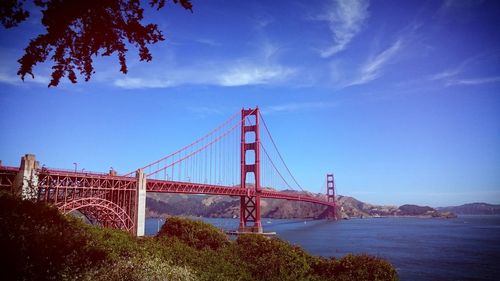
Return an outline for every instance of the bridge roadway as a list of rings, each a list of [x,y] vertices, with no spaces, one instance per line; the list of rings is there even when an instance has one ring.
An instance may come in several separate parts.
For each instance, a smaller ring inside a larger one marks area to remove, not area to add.
[[[254,196],[258,193],[253,189],[244,189],[232,186],[224,186],[193,183],[162,180],[155,180],[147,179],[147,192],[173,193],[194,194],[222,195],[233,196]],[[329,206],[334,206],[334,204],[318,198],[298,193],[297,194],[289,192],[275,191],[275,190],[263,188],[261,192],[261,198],[281,199],[314,203]]]
[[[52,179],[56,179],[57,186],[53,186],[53,188],[60,187],[58,188],[72,187],[78,189],[84,189],[89,188],[107,190],[113,189],[126,190],[132,190],[137,180],[135,177],[112,175],[104,173],[72,171],[59,169],[50,169],[42,168],[40,171],[40,185],[44,184],[43,178],[48,176]],[[146,192],[168,193],[191,194],[221,195],[232,196],[255,196],[257,192],[253,189],[244,189],[237,187],[174,181],[153,179],[146,179]],[[334,206],[334,202],[328,202],[323,199],[306,195],[300,193],[277,191],[271,189],[263,188],[260,193],[262,198],[281,199],[307,202],[329,206]],[[6,187],[11,184],[19,168],[2,166],[0,169],[0,185]]]

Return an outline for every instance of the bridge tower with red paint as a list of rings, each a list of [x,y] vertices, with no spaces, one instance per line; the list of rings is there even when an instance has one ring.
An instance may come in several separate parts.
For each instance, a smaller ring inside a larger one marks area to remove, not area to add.
[[[333,218],[334,219],[336,219],[336,213],[335,194],[335,185],[334,174],[327,174],[327,202],[329,202],[333,203],[333,206],[329,206],[330,214]]]
[[[241,167],[240,188],[245,189],[247,195],[240,197],[240,221],[239,232],[247,232],[262,233],[261,214],[261,207],[260,203],[261,197],[260,172],[260,144],[259,121],[259,108],[257,107],[254,109],[242,109],[241,114]],[[247,179],[248,173],[253,173],[254,177],[254,184],[248,184]],[[247,152],[253,152],[253,158],[252,154],[247,155]],[[254,118],[253,123],[250,119]],[[251,137],[252,132],[255,135]]]

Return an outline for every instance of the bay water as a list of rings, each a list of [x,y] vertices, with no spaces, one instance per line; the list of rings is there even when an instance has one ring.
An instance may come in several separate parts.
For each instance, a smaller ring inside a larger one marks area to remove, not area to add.
[[[293,244],[299,245],[311,254],[327,257],[341,257],[349,253],[358,254],[365,253],[386,259],[396,267],[401,280],[405,281],[434,280],[500,280],[500,216],[460,216],[457,218],[449,219],[401,217],[357,219],[336,221],[320,220],[274,219],[263,219],[263,227],[266,232],[276,232],[279,238],[286,240]],[[237,230],[239,219],[198,218],[225,230]],[[146,235],[155,235],[165,220],[151,218],[146,220]]]

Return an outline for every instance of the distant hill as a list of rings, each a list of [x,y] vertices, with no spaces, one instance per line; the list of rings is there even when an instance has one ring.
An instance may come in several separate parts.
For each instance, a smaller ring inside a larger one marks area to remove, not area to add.
[[[437,210],[447,212],[452,212],[456,214],[471,215],[496,215],[500,214],[500,205],[496,205],[484,203],[469,203],[471,204],[466,204],[458,206],[440,207],[436,208]]]
[[[163,216],[182,215],[209,217],[218,217],[225,218],[238,217],[240,213],[239,209],[240,205],[239,197],[221,196],[191,195],[159,194],[148,194],[146,203],[147,215],[151,217]],[[325,211],[326,207],[320,205],[304,202],[295,202],[286,200],[268,199],[261,200],[261,211],[262,217],[271,218],[315,218]]]
[[[159,217],[180,215],[210,217],[234,218],[239,216],[239,197],[195,195],[159,194],[148,194],[146,205],[148,217]],[[439,211],[427,206],[408,205],[396,206],[386,206],[374,205],[362,202],[354,198],[345,196],[337,196],[336,200],[337,204],[337,210],[336,215],[338,219],[396,216],[452,217],[456,215],[446,211]],[[262,199],[261,204],[261,213],[263,218],[301,218],[305,219],[324,218],[329,214],[327,207],[312,203],[273,199]],[[320,194],[306,193],[307,195],[326,199],[324,194]]]

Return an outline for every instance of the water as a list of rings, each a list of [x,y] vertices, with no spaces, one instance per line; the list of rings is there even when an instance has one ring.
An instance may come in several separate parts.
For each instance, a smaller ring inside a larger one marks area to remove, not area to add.
[[[280,238],[301,246],[310,253],[316,255],[341,257],[349,253],[366,253],[387,259],[396,267],[401,280],[500,280],[500,216],[462,216],[455,219],[397,218],[375,218],[337,221],[271,220],[263,220],[265,231],[275,231]],[[239,219],[217,219],[203,218],[203,220],[226,230],[233,230],[238,227]],[[147,219],[146,224],[146,234],[154,235],[161,225],[157,219]]]

